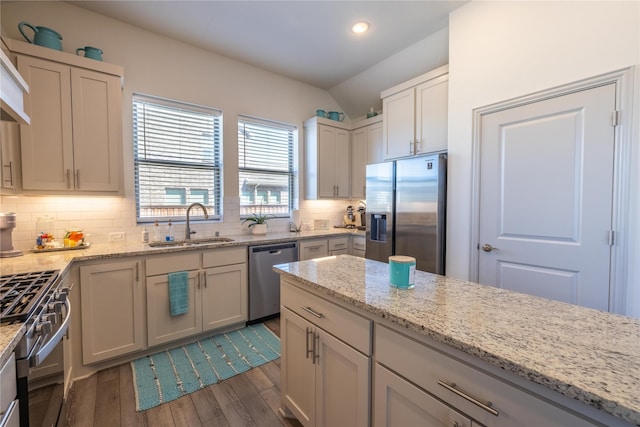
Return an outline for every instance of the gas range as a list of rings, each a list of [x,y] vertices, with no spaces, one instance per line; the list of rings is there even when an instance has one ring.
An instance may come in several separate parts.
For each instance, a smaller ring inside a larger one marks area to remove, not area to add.
[[[28,320],[30,315],[37,311],[50,288],[52,287],[59,274],[58,270],[15,274],[11,275],[4,275],[0,277],[0,318],[3,323],[9,323],[24,322]]]
[[[39,366],[63,339],[67,332],[71,317],[71,307],[68,295],[70,289],[64,286],[59,278],[59,270],[44,271],[0,276],[0,317],[3,324],[23,323],[27,330],[17,345],[15,350],[17,385],[17,395],[19,406],[20,426],[25,427],[29,425],[29,395],[28,377],[33,368]]]

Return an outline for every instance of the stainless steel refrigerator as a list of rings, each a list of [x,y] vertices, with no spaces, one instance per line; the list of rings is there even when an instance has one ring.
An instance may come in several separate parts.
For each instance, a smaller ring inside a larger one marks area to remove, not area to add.
[[[366,237],[366,258],[386,262],[391,255],[404,255],[416,257],[416,269],[439,274],[445,274],[445,237],[447,153],[435,154],[370,165],[367,166],[366,189],[367,222]]]

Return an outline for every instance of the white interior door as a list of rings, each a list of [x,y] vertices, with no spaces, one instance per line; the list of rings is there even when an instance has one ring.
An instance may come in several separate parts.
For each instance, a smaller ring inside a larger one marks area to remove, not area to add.
[[[609,84],[485,115],[481,118],[479,221],[479,282],[486,284],[607,311],[609,307],[610,261],[611,257],[610,234],[612,223],[614,146],[614,128],[611,115],[615,109],[615,84]]]

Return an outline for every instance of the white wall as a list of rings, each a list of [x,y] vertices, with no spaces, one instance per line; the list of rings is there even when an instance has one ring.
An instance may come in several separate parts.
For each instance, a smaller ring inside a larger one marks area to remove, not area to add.
[[[76,48],[88,45],[102,48],[106,62],[122,65],[125,71],[123,98],[123,144],[124,160],[125,198],[65,197],[2,197],[2,212],[13,211],[18,213],[17,226],[13,234],[14,248],[26,250],[34,245],[36,218],[47,214],[57,219],[56,228],[59,235],[66,227],[81,226],[92,236],[93,241],[105,241],[110,231],[125,231],[130,239],[139,239],[140,230],[135,221],[131,100],[132,93],[141,93],[219,108],[223,110],[224,156],[224,223],[203,225],[197,223],[194,228],[202,235],[218,231],[228,235],[240,233],[237,162],[237,115],[245,114],[297,125],[301,142],[303,121],[314,115],[317,108],[340,111],[340,107],[328,92],[198,48],[120,22],[63,2],[1,2],[2,35],[24,41],[17,28],[19,22],[24,21],[36,25],[49,27],[61,33],[64,51],[74,53]],[[309,203],[301,200],[299,208],[303,219],[328,219],[340,224],[348,201],[339,202],[330,201]],[[288,221],[270,221],[270,229],[288,229]]]
[[[449,25],[449,191],[448,207],[447,274],[459,278],[468,280],[471,247],[470,224],[471,220],[472,112],[476,108],[557,86],[640,63],[640,3],[604,1],[586,2],[510,2],[474,1],[451,13]],[[629,217],[633,219],[628,278],[630,285],[628,297],[630,315],[640,316],[640,275],[639,271],[640,245],[638,197],[639,180],[637,173],[631,186],[633,206]],[[634,153],[634,171],[639,167],[637,108],[636,113],[622,112],[626,120],[635,119],[636,131],[633,139]]]

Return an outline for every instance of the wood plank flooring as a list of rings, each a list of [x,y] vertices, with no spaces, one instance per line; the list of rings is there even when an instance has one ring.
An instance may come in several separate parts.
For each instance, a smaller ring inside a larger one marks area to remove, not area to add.
[[[76,382],[70,395],[62,410],[58,425],[73,427],[77,426],[116,427],[134,426],[165,427],[229,426],[266,427],[277,426],[302,427],[298,421],[284,418],[279,414],[280,398],[279,382],[280,376],[280,358],[261,366],[170,402],[143,412],[136,412],[132,372],[129,363],[107,369],[86,379]],[[279,336],[279,317],[264,323]]]

